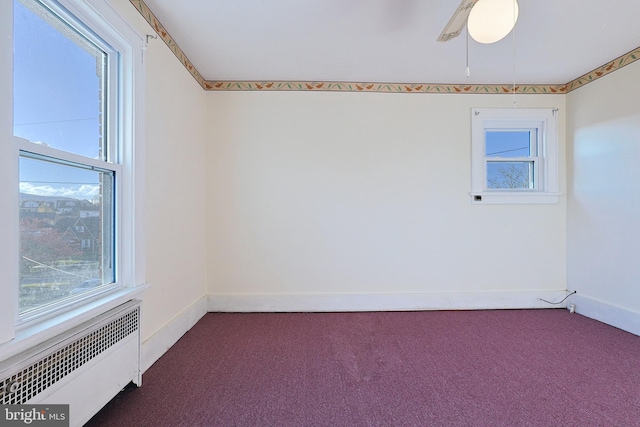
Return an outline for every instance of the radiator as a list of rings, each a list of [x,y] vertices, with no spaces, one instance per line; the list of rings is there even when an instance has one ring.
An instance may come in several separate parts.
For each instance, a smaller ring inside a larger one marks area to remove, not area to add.
[[[13,357],[0,365],[0,404],[5,405],[32,404],[70,404],[70,426],[79,426],[85,423],[94,415],[125,386],[131,382],[141,385],[140,362],[140,301],[130,301],[28,351]]]

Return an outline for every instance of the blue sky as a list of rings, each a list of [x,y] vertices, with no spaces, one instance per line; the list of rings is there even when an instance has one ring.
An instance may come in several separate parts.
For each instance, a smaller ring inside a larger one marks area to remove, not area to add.
[[[528,157],[531,155],[530,148],[530,130],[524,130],[522,131],[518,130],[512,131],[486,131],[486,156],[491,157]]]
[[[96,72],[96,57],[60,32],[18,2],[14,2],[14,135],[35,142],[46,144],[52,147],[92,158],[98,157],[100,148],[99,97],[100,80]],[[98,193],[98,173],[79,169],[50,164],[41,161],[29,160],[20,163],[21,192],[43,195],[55,195],[90,199]]]

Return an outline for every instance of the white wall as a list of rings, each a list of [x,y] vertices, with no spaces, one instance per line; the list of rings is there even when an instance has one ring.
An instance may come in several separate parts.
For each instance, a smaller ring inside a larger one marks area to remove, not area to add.
[[[579,293],[573,298],[578,312],[640,334],[640,194],[640,87],[640,63],[636,62],[569,94],[567,99],[568,119],[568,165],[569,183],[568,190],[567,243],[568,286]]]
[[[471,206],[470,197],[470,107],[512,107],[513,96],[279,92],[213,92],[207,94],[209,131],[209,224],[210,308],[226,310],[465,308],[536,306],[538,296],[565,289],[565,199],[556,205]],[[518,95],[518,107],[559,107],[560,165],[564,165],[565,99],[563,95]],[[317,304],[304,299],[308,296],[334,297]],[[564,192],[564,170],[561,166],[560,186]],[[479,306],[474,302],[485,294],[489,296]],[[514,302],[513,294],[525,298]]]
[[[172,326],[174,321],[185,323],[183,313],[189,313],[206,294],[206,265],[207,261],[205,236],[206,222],[206,158],[205,93],[162,41],[151,40],[145,54],[145,180],[146,246],[147,252],[146,267],[147,281],[152,285],[144,295],[142,323],[143,355],[151,360],[143,360],[143,366],[148,366],[167,348],[188,329],[189,325]],[[127,0],[113,1],[120,14],[142,34],[155,34],[152,29]],[[144,343],[151,343],[152,349],[146,349]],[[154,344],[153,339],[162,331],[158,338]]]

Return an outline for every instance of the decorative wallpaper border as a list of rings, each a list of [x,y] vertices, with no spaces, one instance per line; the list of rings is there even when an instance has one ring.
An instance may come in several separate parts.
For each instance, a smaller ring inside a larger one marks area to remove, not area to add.
[[[201,86],[206,90],[211,89],[207,86],[207,82],[191,62],[186,55],[177,44],[172,37],[160,22],[143,0],[130,0],[131,3],[142,16],[153,28],[157,34],[165,43],[183,65]]]
[[[130,0],[131,3],[149,24],[203,89],[210,91],[318,91],[351,92],[406,93],[476,94],[508,94],[512,93],[523,94],[557,94],[568,93],[579,88],[640,59],[640,47],[633,50],[565,84],[547,85],[518,85],[514,88],[512,84],[494,85],[472,85],[450,84],[352,82],[310,81],[219,81],[205,80],[143,0]]]
[[[608,74],[634,62],[640,59],[640,47],[635,49],[613,60],[592,71],[581,76],[567,83],[567,92],[570,92],[596,80]]]
[[[206,89],[213,91],[320,91],[353,92],[405,93],[478,94],[507,94],[515,92],[521,94],[543,94],[566,93],[566,85],[518,85],[514,89],[513,85],[457,85],[449,84],[401,83],[344,82],[308,81],[206,81]]]

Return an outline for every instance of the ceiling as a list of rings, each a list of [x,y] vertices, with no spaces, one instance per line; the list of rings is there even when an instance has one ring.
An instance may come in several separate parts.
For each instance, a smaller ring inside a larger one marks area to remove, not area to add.
[[[320,81],[466,84],[564,84],[640,46],[640,1],[633,0],[519,0],[520,13],[515,32],[495,44],[483,45],[470,39],[468,54],[471,76],[466,75],[467,41],[466,32],[447,42],[436,42],[438,37],[461,0],[186,0],[145,0],[146,4],[204,78],[213,81]]]

